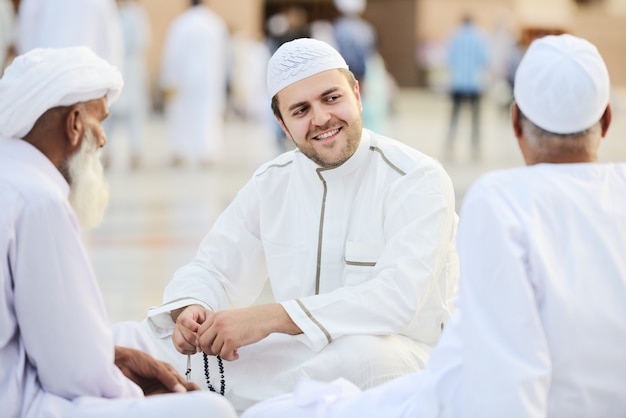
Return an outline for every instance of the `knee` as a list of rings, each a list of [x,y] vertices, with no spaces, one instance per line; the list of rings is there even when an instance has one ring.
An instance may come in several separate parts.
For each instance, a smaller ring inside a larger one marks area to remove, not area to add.
[[[333,341],[316,358],[304,365],[304,372],[309,376],[321,380],[331,380],[338,377],[343,377],[354,383],[362,389],[373,387],[405,374],[421,370],[424,366],[427,355],[427,351],[422,350],[418,343],[400,336],[380,336],[354,335],[352,336],[345,336]],[[327,370],[326,374],[321,373],[320,370]]]

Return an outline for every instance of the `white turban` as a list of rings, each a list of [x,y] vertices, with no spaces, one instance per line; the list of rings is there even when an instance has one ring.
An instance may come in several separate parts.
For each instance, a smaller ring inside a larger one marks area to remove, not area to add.
[[[0,136],[22,138],[30,131],[37,120],[49,109],[60,106],[66,106],[88,101],[106,96],[110,105],[119,95],[123,85],[122,77],[119,71],[86,47],[68,47],[70,48],[47,49],[37,48],[17,57],[5,71],[0,81]]]
[[[327,70],[336,69],[348,69],[348,66],[342,56],[333,47],[322,41],[309,38],[300,38],[282,44],[268,61],[267,82],[268,91],[271,98],[284,88],[296,82]]]
[[[546,36],[534,41],[530,46],[521,61],[516,73],[514,88],[515,101],[524,115],[537,126],[549,132],[560,134],[569,134],[584,131],[599,121],[609,103],[610,95],[610,83],[608,70],[600,54],[594,45],[583,39],[566,34],[557,36]]]

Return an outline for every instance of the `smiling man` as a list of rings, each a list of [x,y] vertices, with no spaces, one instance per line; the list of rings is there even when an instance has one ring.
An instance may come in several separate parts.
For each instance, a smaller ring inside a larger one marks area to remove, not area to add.
[[[184,371],[188,356],[202,351],[208,355],[204,374],[202,353],[191,357],[192,378],[202,386],[221,390],[241,410],[265,398],[292,390],[297,379],[306,376],[327,380],[343,377],[366,389],[422,368],[448,317],[457,281],[457,260],[454,242],[456,219],[452,182],[439,164],[431,158],[400,143],[362,128],[360,86],[337,51],[321,41],[305,38],[282,44],[268,63],[268,88],[272,97],[272,107],[278,123],[297,147],[260,167],[213,226],[202,243],[195,259],[177,271],[164,293],[163,305],[150,311],[147,323],[161,340],[168,359]],[[253,304],[269,279],[275,303]]]

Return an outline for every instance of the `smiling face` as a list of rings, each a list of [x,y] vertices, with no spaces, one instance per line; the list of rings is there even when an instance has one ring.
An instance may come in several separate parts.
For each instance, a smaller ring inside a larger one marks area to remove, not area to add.
[[[328,70],[309,77],[292,84],[280,91],[277,95],[282,120],[277,118],[286,134],[295,144],[303,154],[322,167],[331,168],[341,165],[353,155],[359,145],[362,132],[362,122],[361,115],[362,107],[358,83],[351,84],[345,73],[340,70]]]

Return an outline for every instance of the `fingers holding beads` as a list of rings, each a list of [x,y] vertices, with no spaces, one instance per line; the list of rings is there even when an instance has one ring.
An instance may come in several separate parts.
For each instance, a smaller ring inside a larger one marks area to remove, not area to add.
[[[178,314],[176,318],[176,322],[172,336],[172,340],[177,350],[183,354],[195,354],[198,350],[197,342],[198,336],[197,332],[201,325],[205,320],[209,312],[202,307],[197,305],[192,305],[187,307]]]

